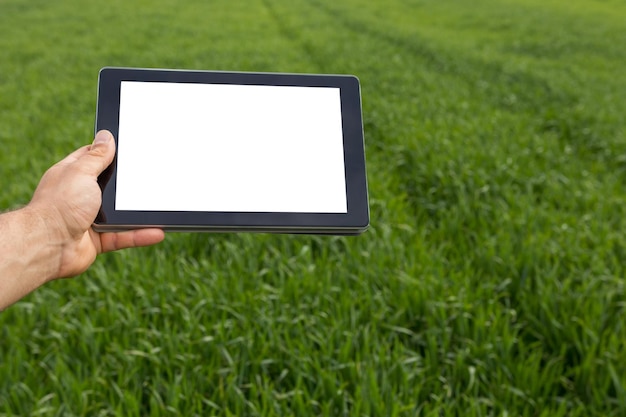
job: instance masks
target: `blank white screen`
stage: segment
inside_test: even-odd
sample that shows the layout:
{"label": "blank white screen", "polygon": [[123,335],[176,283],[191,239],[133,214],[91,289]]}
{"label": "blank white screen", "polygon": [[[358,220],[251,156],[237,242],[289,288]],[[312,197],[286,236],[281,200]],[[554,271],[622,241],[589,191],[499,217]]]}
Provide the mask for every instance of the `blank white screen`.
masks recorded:
{"label": "blank white screen", "polygon": [[121,85],[115,210],[168,211],[282,212],[347,213],[347,208],[340,95],[339,88],[142,82],[123,81]]}

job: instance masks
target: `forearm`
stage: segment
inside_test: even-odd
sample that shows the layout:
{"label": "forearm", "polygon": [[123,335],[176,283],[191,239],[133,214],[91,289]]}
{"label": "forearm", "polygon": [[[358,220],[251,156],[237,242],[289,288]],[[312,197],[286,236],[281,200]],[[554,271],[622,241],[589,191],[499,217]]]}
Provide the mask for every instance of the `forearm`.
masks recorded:
{"label": "forearm", "polygon": [[51,279],[56,278],[61,260],[61,243],[51,238],[46,220],[30,207],[27,206],[21,209],[0,215],[0,311]]}

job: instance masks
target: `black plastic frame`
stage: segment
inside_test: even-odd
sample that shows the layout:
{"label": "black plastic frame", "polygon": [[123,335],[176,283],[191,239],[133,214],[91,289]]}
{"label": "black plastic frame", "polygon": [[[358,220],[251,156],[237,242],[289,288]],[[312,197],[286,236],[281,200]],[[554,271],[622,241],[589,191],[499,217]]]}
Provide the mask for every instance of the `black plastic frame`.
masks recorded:
{"label": "black plastic frame", "polygon": [[121,81],[228,84],[324,87],[340,88],[347,204],[347,213],[284,213],[250,212],[115,211],[116,169],[116,159],[98,179],[103,193],[102,207],[94,223],[94,229],[101,231],[113,231],[152,227],[159,227],[167,230],[190,231],[251,231],[293,233],[358,234],[369,227],[369,214],[360,90],[359,79],[350,75],[331,75],[231,72],[125,68],[104,67],[99,74],[95,130],[107,129],[112,132],[117,141],[119,123],[120,89]]}

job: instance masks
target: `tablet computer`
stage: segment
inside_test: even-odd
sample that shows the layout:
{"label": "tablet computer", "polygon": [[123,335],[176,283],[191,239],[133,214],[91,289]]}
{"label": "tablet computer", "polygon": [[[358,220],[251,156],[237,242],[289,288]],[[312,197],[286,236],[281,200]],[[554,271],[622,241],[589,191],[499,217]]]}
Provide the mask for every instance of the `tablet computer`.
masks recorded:
{"label": "tablet computer", "polygon": [[99,178],[102,195],[102,206],[93,226],[96,231],[115,231],[151,227],[157,227],[172,231],[242,231],[288,233],[359,234],[369,226],[369,215],[359,79],[349,75],[327,75],[122,68],[106,67],[99,74],[95,130],[107,129],[113,133],[117,147],[115,160]]}

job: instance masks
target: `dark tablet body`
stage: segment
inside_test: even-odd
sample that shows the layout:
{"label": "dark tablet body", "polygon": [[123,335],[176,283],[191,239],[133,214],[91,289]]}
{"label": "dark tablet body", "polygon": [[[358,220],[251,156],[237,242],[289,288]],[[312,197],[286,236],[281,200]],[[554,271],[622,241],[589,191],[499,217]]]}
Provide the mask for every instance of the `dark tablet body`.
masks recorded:
{"label": "dark tablet body", "polygon": [[116,138],[117,149],[115,161],[99,178],[103,198],[102,207],[94,223],[95,231],[111,231],[155,227],[176,231],[244,231],[290,233],[359,234],[369,226],[369,215],[359,81],[355,76],[166,70],[118,68],[104,68],[100,71],[96,117],[96,131],[108,128]]}

